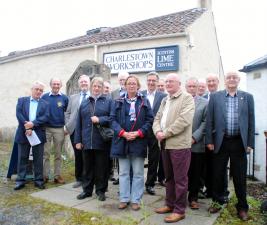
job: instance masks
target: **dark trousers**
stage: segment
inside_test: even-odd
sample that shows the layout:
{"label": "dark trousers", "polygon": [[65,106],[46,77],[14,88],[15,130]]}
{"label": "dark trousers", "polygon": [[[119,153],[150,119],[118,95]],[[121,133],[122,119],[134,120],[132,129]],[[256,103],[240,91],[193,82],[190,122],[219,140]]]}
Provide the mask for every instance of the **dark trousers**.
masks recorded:
{"label": "dark trousers", "polygon": [[235,138],[224,138],[220,149],[218,153],[213,155],[213,167],[214,171],[213,176],[213,200],[223,205],[223,201],[222,197],[224,192],[224,181],[227,164],[230,157],[230,162],[231,172],[233,176],[233,181],[236,195],[238,202],[236,206],[237,210],[248,210],[248,206],[246,198],[246,183],[247,161],[247,157],[246,152],[243,145],[241,137]]}
{"label": "dark trousers", "polygon": [[[15,182],[21,183],[25,183],[26,179],[27,168],[29,160],[29,157],[31,145],[26,143],[27,144],[18,144],[18,168],[17,166],[18,176]],[[42,143],[40,144],[32,147],[33,160],[34,172],[34,182],[39,184],[43,183],[43,162],[44,144]]]}
{"label": "dark trousers", "polygon": [[157,175],[158,176],[158,180],[159,182],[163,182],[165,179],[164,168],[163,167],[162,154],[160,153],[159,163]]}
{"label": "dark trousers", "polygon": [[190,166],[188,174],[189,183],[188,186],[189,192],[188,196],[188,200],[189,202],[198,200],[198,193],[200,188],[200,184],[201,172],[202,172],[205,161],[205,153],[199,153],[191,152],[191,159]]}
{"label": "dark trousers", "polygon": [[94,184],[95,186],[95,190],[96,194],[101,193],[105,193],[106,190],[108,186],[108,180],[109,158],[109,152],[105,150],[85,149],[82,150],[83,160],[83,164],[84,168],[83,173],[83,184],[82,182],[83,191],[90,194],[93,192]]}
{"label": "dark trousers", "polygon": [[154,136],[148,139],[148,164],[147,179],[145,185],[148,186],[154,187],[157,179],[157,171],[159,162],[160,154],[160,150],[158,144],[158,142]]}
{"label": "dark trousers", "polygon": [[191,153],[190,149],[167,149],[169,150],[162,149],[162,156],[164,169],[166,180],[165,187],[166,185],[166,197],[165,201],[167,206],[174,209],[173,210],[174,213],[184,214],[186,209],[187,201],[186,201],[188,186],[188,171],[190,164]]}
{"label": "dark trousers", "polygon": [[70,136],[71,143],[74,151],[75,163],[75,175],[76,181],[82,181],[83,169],[83,165],[82,150],[80,150],[76,149],[74,141],[74,133],[76,132],[73,132]]}

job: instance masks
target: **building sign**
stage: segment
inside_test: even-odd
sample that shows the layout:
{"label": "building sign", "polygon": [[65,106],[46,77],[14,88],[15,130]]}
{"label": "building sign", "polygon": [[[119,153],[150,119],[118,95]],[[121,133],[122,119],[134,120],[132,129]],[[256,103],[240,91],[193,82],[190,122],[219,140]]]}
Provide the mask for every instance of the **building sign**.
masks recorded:
{"label": "building sign", "polygon": [[124,52],[104,53],[103,59],[104,63],[111,69],[112,74],[120,72],[118,71],[137,72],[161,71],[177,71],[179,68],[179,50],[178,46],[168,46],[164,47],[146,49],[142,49]]}

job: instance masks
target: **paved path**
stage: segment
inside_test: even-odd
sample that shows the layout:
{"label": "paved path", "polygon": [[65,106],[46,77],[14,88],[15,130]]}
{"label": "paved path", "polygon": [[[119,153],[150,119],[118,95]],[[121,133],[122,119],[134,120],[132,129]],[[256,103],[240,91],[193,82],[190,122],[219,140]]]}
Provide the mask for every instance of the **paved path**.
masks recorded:
{"label": "paved path", "polygon": [[[125,210],[121,210],[117,209],[119,201],[118,196],[118,185],[115,186],[111,183],[109,183],[109,190],[106,194],[107,199],[103,202],[98,201],[97,196],[94,194],[91,198],[87,198],[83,200],[77,200],[76,197],[81,191],[81,188],[76,189],[72,188],[72,184],[68,184],[48,189],[38,192],[31,194],[31,196],[43,199],[53,203],[55,203],[69,207],[75,208],[81,210],[93,212],[102,214],[109,217],[117,219],[130,220],[138,220],[140,225],[156,225],[165,224],[164,219],[165,215],[162,215],[154,213],[154,209],[164,205],[165,188],[156,185],[155,189],[156,191],[156,195],[152,196],[145,193],[143,197],[143,203],[140,211],[134,211],[129,207]],[[186,213],[186,218],[179,222],[172,224],[187,225],[212,225],[216,219],[219,214],[211,215],[207,212],[210,200],[204,199],[199,199],[200,206],[200,210],[192,210],[189,208],[187,208]]]}

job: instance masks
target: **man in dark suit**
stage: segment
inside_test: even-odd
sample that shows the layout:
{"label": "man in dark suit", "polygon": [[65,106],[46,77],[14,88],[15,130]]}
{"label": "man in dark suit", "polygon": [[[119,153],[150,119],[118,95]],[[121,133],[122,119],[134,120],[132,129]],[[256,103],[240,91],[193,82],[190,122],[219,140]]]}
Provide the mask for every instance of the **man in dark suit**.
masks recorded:
{"label": "man in dark suit", "polygon": [[208,107],[206,130],[206,143],[209,150],[214,152],[213,159],[213,203],[209,209],[209,213],[215,213],[219,211],[221,207],[219,206],[224,203],[222,198],[224,190],[224,179],[227,163],[230,157],[230,165],[236,194],[238,201],[236,205],[238,215],[241,220],[248,220],[247,210],[248,212],[248,206],[246,198],[246,183],[247,161],[247,154],[254,148],[255,136],[254,138],[255,129],[254,106],[253,96],[246,92],[238,90],[238,85],[240,81],[239,75],[235,72],[230,72],[226,74],[225,81],[225,85],[226,89],[210,95],[210,99]]}
{"label": "man in dark suit", "polygon": [[[146,190],[149,194],[153,195],[155,194],[154,185],[155,187],[155,182],[157,179],[157,172],[160,156],[160,151],[157,140],[151,128],[148,137],[148,166],[147,179],[145,184],[146,186]],[[155,72],[151,72],[147,74],[147,90],[141,92],[149,101],[153,111],[154,116],[156,115],[159,108],[162,100],[166,95],[165,93],[156,90],[157,88],[157,83],[159,80],[159,75]]]}
{"label": "man in dark suit", "polygon": [[186,91],[191,94],[194,99],[195,105],[195,112],[193,120],[192,131],[192,138],[191,159],[190,166],[188,174],[189,184],[189,192],[188,197],[189,205],[191,209],[199,209],[198,198],[198,194],[200,187],[200,179],[203,168],[205,161],[205,153],[204,136],[204,132],[206,125],[206,114],[208,101],[205,99],[197,95],[199,81],[195,78],[189,78],[186,82]]}
{"label": "man in dark suit", "polygon": [[[203,185],[205,184],[206,189],[204,194],[207,198],[211,198],[212,197],[212,193],[213,187],[212,180],[213,174],[212,176],[213,170],[213,154],[206,147],[206,160],[202,179],[204,180]],[[206,85],[208,89],[208,91],[202,97],[208,100],[210,99],[210,95],[218,91],[219,81],[218,75],[210,73],[207,77],[206,80]],[[228,197],[229,193],[228,188],[228,180],[227,167],[224,179],[224,191],[223,195],[225,203],[226,202],[228,202]]]}
{"label": "man in dark suit", "polygon": [[[43,163],[44,143],[46,142],[46,138],[44,125],[48,121],[49,117],[49,112],[48,103],[44,100],[40,99],[44,89],[44,85],[40,82],[36,81],[33,85],[31,89],[31,96],[27,97],[23,97],[19,98],[16,108],[16,116],[19,124],[16,133],[15,138],[15,142],[18,143],[18,175],[16,180],[16,184],[13,190],[19,190],[25,187],[26,179],[26,172],[30,150],[32,148],[33,159],[34,167],[34,180],[35,186],[41,189],[45,188],[44,184],[43,175]],[[35,132],[41,143],[31,146],[27,138],[35,134],[32,133]]]}
{"label": "man in dark suit", "polygon": [[77,149],[76,148],[74,141],[75,128],[76,128],[78,114],[79,108],[82,102],[86,100],[90,95],[89,88],[90,90],[90,80],[89,76],[85,75],[81,75],[79,78],[78,82],[80,90],[80,93],[75,94],[71,95],[69,99],[69,103],[67,109],[65,113],[65,128],[64,126],[65,134],[70,134],[70,138],[74,152],[75,162],[75,175],[76,181],[73,185],[73,188],[77,188],[81,186],[82,184],[83,176],[83,168],[84,168],[83,164],[82,151]]}

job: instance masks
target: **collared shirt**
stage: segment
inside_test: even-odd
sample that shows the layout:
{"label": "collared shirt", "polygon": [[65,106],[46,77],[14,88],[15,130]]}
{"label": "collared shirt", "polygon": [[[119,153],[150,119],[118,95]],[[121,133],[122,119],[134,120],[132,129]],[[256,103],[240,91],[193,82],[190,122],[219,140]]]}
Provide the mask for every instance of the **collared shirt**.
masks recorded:
{"label": "collared shirt", "polygon": [[169,111],[170,105],[170,99],[169,95],[168,95],[165,106],[162,113],[162,117],[160,121],[161,130],[163,131],[166,127],[167,115]]}
{"label": "collared shirt", "polygon": [[90,97],[90,92],[89,91],[85,93],[84,92],[80,92],[80,97],[79,104],[81,104],[81,102],[82,102],[84,98],[84,93],[85,95],[85,99],[88,99],[89,95]]}
{"label": "collared shirt", "polygon": [[225,97],[226,111],[226,135],[229,136],[236,136],[240,134],[238,116],[238,100],[237,91],[234,96],[232,96],[226,91]]}
{"label": "collared shirt", "polygon": [[147,89],[147,99],[149,100],[151,108],[153,107],[154,100],[155,96],[156,90],[150,93]]}
{"label": "collared shirt", "polygon": [[126,91],[125,89],[120,88],[119,93],[120,97],[121,97],[125,96],[127,92]]}
{"label": "collared shirt", "polygon": [[29,119],[30,121],[34,121],[36,118],[37,109],[39,101],[31,97],[30,96],[30,100],[29,115]]}
{"label": "collared shirt", "polygon": [[49,94],[49,96],[54,95],[62,95],[62,93],[60,91],[56,94],[54,94],[54,93],[50,91]]}

